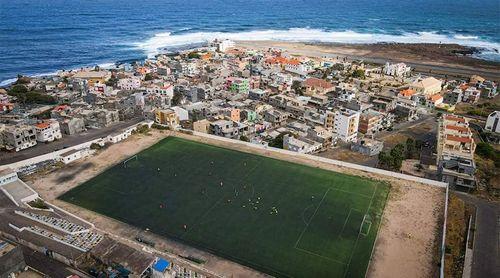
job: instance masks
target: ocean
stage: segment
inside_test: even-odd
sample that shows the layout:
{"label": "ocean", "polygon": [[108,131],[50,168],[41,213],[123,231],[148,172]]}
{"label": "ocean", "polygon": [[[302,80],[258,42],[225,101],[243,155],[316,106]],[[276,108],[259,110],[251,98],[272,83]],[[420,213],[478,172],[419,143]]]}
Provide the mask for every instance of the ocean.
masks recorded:
{"label": "ocean", "polygon": [[12,82],[18,74],[29,75],[45,75],[61,69],[72,69],[84,66],[103,65],[146,58],[161,52],[205,42],[210,39],[221,38],[252,40],[271,40],[352,43],[398,42],[407,43],[454,43],[485,48],[479,57],[484,59],[500,61],[500,54],[495,50],[500,50],[500,1],[496,0],[318,0],[164,0],[0,0],[0,86]]}

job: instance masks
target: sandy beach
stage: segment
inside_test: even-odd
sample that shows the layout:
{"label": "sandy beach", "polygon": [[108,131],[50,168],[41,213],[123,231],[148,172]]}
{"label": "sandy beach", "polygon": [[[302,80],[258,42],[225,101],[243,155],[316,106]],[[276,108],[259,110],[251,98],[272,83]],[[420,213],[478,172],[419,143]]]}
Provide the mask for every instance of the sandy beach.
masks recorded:
{"label": "sandy beach", "polygon": [[382,64],[387,61],[394,62],[404,62],[412,66],[419,72],[461,77],[468,77],[473,74],[477,74],[489,79],[496,80],[500,80],[500,62],[488,61],[461,54],[473,51],[473,49],[455,44],[407,44],[391,43],[371,44],[355,44],[311,43],[272,41],[237,41],[237,46],[258,49],[280,48],[286,50],[291,54],[303,55],[313,57],[321,57],[325,56],[334,57],[345,57],[353,59],[361,59],[368,62]]}

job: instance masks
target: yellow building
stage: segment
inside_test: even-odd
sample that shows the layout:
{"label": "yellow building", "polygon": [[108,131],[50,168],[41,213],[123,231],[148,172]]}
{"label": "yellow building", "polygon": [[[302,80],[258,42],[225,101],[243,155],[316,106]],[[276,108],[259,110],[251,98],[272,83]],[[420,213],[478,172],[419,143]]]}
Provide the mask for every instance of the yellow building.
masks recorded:
{"label": "yellow building", "polygon": [[173,110],[169,109],[165,109],[163,110],[156,110],[155,113],[155,122],[158,124],[165,125],[171,128],[175,128],[179,126],[180,121],[177,115]]}
{"label": "yellow building", "polygon": [[209,133],[210,121],[206,120],[208,119],[202,119],[204,120],[195,121],[193,124],[193,129],[195,132],[208,133]]}
{"label": "yellow building", "polygon": [[107,71],[80,71],[73,75],[73,78],[77,78],[87,80],[89,86],[93,86],[96,84],[105,84],[105,83],[111,76],[109,72]]}

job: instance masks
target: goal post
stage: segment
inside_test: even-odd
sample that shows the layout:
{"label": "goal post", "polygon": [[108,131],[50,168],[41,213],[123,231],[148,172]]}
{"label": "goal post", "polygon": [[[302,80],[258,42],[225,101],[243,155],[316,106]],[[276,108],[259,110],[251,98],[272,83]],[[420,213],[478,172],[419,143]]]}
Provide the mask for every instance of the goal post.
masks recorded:
{"label": "goal post", "polygon": [[127,159],[123,161],[123,167],[125,168],[128,166],[126,165],[127,163],[128,162],[135,159],[136,160],[138,159],[137,155],[133,155],[135,156],[130,157]]}

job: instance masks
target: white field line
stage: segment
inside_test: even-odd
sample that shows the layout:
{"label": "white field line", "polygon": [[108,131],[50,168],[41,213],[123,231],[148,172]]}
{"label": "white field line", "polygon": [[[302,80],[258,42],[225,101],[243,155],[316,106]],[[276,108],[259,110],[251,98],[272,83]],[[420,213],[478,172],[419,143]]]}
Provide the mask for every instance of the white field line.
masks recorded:
{"label": "white field line", "polygon": [[324,194],[320,202],[316,208],[316,209],[311,217],[304,228],[296,242],[294,246],[294,248],[296,248],[301,239],[303,235],[307,229],[310,223],[319,209],[319,208],[324,200],[327,194],[330,190],[330,188],[328,188],[326,192]]}
{"label": "white field line", "polygon": [[[344,273],[344,277],[346,276],[349,269],[350,263],[352,260],[352,258],[356,249],[360,236],[360,232],[358,232],[358,235],[354,246],[350,256],[349,261],[347,265],[346,269]],[[378,184],[376,184],[376,188],[374,191],[368,207],[365,213],[365,215],[367,214],[371,207],[375,193],[376,193],[378,188]]]}

